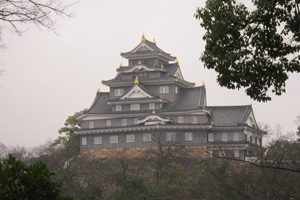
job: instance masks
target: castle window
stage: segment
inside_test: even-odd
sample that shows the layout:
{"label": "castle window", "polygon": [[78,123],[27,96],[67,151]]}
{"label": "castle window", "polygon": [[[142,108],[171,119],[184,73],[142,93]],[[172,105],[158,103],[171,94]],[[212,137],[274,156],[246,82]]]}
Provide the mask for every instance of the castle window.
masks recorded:
{"label": "castle window", "polygon": [[126,142],[134,142],[134,134],[129,134],[131,135],[126,135]]}
{"label": "castle window", "polygon": [[127,119],[122,119],[122,126],[127,126]]}
{"label": "castle window", "polygon": [[234,150],[234,157],[239,157],[239,150]]}
{"label": "castle window", "polygon": [[193,133],[185,133],[185,141],[193,141]]}
{"label": "castle window", "polygon": [[166,141],[175,141],[176,139],[176,133],[167,133],[166,137]]}
{"label": "castle window", "polygon": [[146,142],[151,141],[151,133],[144,133],[143,136],[143,141]]}
{"label": "castle window", "polygon": [[107,126],[111,126],[111,120],[107,120],[106,124],[107,122]]}
{"label": "castle window", "polygon": [[134,124],[138,124],[138,118],[135,118],[134,120]]}
{"label": "castle window", "polygon": [[115,96],[120,96],[124,94],[124,89],[115,89]]}
{"label": "castle window", "polygon": [[209,150],[207,151],[210,157],[214,156],[213,155],[213,154],[212,150]]}
{"label": "castle window", "polygon": [[131,104],[131,110],[140,110],[140,104]]}
{"label": "castle window", "polygon": [[178,94],[178,88],[179,87],[175,86],[175,94]]}
{"label": "castle window", "polygon": [[197,116],[192,116],[192,123],[197,123]]}
{"label": "castle window", "polygon": [[121,111],[122,106],[120,105],[116,105],[116,111]]}
{"label": "castle window", "polygon": [[118,143],[118,136],[110,136],[110,143]]}
{"label": "castle window", "polygon": [[183,123],[183,116],[178,116],[178,123]]}
{"label": "castle window", "polygon": [[94,144],[102,144],[102,137],[100,136],[95,136],[94,139]]}
{"label": "castle window", "polygon": [[87,138],[86,137],[82,137],[82,145],[87,145]]}
{"label": "castle window", "polygon": [[234,141],[239,141],[239,133],[234,133]]}
{"label": "castle window", "polygon": [[169,86],[163,86],[159,87],[159,92],[162,93],[169,93]]}
{"label": "castle window", "polygon": [[155,109],[155,103],[149,103],[149,109]]}
{"label": "castle window", "polygon": [[208,141],[213,141],[214,139],[214,134],[213,133],[209,133],[208,136]]}
{"label": "castle window", "polygon": [[222,133],[222,141],[227,141],[227,133]]}
{"label": "castle window", "polygon": [[94,124],[93,121],[90,121],[89,124],[89,128],[94,128]]}

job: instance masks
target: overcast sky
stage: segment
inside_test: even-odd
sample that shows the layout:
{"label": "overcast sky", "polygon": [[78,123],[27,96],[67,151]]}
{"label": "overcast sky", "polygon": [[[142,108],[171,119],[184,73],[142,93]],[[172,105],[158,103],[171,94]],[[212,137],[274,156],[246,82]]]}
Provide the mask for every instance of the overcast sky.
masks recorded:
{"label": "overcast sky", "polygon": [[5,30],[3,39],[8,48],[4,51],[0,51],[0,68],[7,69],[0,79],[0,142],[9,145],[23,145],[30,147],[45,143],[49,138],[54,139],[58,137],[58,129],[63,126],[67,117],[91,105],[99,87],[104,91],[109,91],[108,87],[102,85],[101,81],[113,78],[116,74],[116,68],[122,63],[127,66],[127,60],[120,57],[120,52],[126,52],[132,50],[141,40],[144,32],[146,39],[151,41],[155,38],[157,45],[163,50],[178,58],[184,78],[200,86],[204,80],[207,90],[207,100],[209,106],[222,105],[245,105],[252,104],[257,121],[272,124],[270,125],[281,124],[284,131],[296,131],[296,125],[293,121],[300,115],[300,95],[299,91],[300,81],[300,74],[291,74],[286,84],[286,93],[279,97],[272,96],[273,101],[266,103],[253,102],[246,94],[244,90],[234,91],[219,87],[216,81],[217,74],[211,70],[205,69],[199,58],[204,48],[205,44],[202,38],[204,31],[200,26],[200,22],[193,17],[197,7],[204,7],[204,1],[189,1],[159,0],[145,1],[137,0],[115,1],[83,0],[71,8],[76,12],[76,17],[72,19],[59,19],[59,37],[50,31],[40,30],[32,25],[22,37]]}

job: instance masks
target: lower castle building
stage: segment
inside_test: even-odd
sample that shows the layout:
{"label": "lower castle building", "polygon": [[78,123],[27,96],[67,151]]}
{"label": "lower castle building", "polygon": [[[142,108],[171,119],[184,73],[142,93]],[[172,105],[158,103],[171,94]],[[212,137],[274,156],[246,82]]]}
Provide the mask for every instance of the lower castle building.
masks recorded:
{"label": "lower castle building", "polygon": [[198,86],[184,79],[177,59],[159,48],[154,41],[150,42],[143,36],[141,42],[132,50],[120,55],[128,60],[128,66],[120,65],[117,69],[117,75],[112,79],[101,82],[110,88],[110,92],[102,92],[98,91],[93,103],[87,112],[77,117],[81,122],[81,128],[75,131],[81,138],[80,151],[91,151],[126,148],[139,149],[143,147],[154,147],[159,144],[179,146],[187,148],[191,147],[196,148],[200,146],[211,155],[218,156],[228,156],[246,160],[257,157],[262,148],[262,136],[255,119],[252,105],[236,106],[207,106],[205,84]]}

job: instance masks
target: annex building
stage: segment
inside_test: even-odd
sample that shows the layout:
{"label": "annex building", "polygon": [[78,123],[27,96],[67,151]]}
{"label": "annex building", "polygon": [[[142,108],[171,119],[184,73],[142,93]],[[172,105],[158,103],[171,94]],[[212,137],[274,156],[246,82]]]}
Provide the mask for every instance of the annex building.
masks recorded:
{"label": "annex building", "polygon": [[81,122],[81,128],[75,131],[81,138],[81,151],[93,151],[100,149],[134,148],[138,149],[157,145],[158,140],[166,145],[191,147],[204,146],[211,155],[222,156],[232,156],[245,160],[256,157],[262,146],[261,132],[258,128],[251,105],[237,106],[211,106],[207,103],[205,84],[198,86],[184,79],[177,59],[159,48],[154,41],[146,40],[144,34],[140,42],[133,50],[120,54],[128,60],[128,66],[120,65],[117,69],[117,73],[115,77],[109,80],[102,81],[102,83],[110,88],[110,92],[102,92],[98,91],[94,100],[87,112],[77,117]]}

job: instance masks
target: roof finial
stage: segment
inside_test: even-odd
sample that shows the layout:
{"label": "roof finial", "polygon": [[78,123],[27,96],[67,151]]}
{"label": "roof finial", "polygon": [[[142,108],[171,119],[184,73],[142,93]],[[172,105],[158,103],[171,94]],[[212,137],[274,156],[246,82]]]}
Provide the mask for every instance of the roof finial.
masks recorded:
{"label": "roof finial", "polygon": [[159,122],[157,120],[156,125],[159,125]]}
{"label": "roof finial", "polygon": [[205,109],[205,105],[203,105],[203,109]]}
{"label": "roof finial", "polygon": [[139,59],[138,64],[142,64],[140,60]]}
{"label": "roof finial", "polygon": [[123,67],[123,63],[121,61],[120,67]]}
{"label": "roof finial", "polygon": [[200,108],[198,104],[197,107],[198,110]]}
{"label": "roof finial", "polygon": [[176,78],[179,78],[179,75],[177,74]]}
{"label": "roof finial", "polygon": [[175,64],[176,62],[179,66],[179,62],[177,58],[176,57],[176,61]]}
{"label": "roof finial", "polygon": [[205,84],[203,80],[202,83],[203,85],[201,86],[205,86]]}
{"label": "roof finial", "polygon": [[156,45],[155,37],[153,40],[153,44],[154,42]]}
{"label": "roof finial", "polygon": [[163,64],[162,63],[161,68],[164,68]]}
{"label": "roof finial", "polygon": [[153,110],[152,114],[156,114],[155,110]]}
{"label": "roof finial", "polygon": [[97,93],[100,93],[100,88],[98,88]]}
{"label": "roof finial", "polygon": [[138,77],[137,75],[136,78],[134,82],[134,84],[139,84]]}
{"label": "roof finial", "polygon": [[145,41],[145,35],[143,33],[141,41],[143,41],[141,42]]}
{"label": "roof finial", "polygon": [[160,52],[162,52],[161,48],[159,51]]}
{"label": "roof finial", "polygon": [[163,95],[161,95],[160,97],[162,100],[163,96]]}
{"label": "roof finial", "polygon": [[211,123],[212,126],[214,124],[212,120]]}

